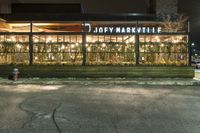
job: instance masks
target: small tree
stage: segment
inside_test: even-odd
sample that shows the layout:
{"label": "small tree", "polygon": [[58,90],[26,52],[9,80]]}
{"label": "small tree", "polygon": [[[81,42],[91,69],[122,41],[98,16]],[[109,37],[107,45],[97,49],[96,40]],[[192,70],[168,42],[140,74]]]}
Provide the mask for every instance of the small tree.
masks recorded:
{"label": "small tree", "polygon": [[186,25],[188,20],[188,17],[183,14],[179,14],[175,15],[175,18],[174,15],[169,15],[169,14],[167,15],[162,15],[162,19],[164,22],[163,21],[163,26],[166,32],[180,32],[185,30],[186,29]]}

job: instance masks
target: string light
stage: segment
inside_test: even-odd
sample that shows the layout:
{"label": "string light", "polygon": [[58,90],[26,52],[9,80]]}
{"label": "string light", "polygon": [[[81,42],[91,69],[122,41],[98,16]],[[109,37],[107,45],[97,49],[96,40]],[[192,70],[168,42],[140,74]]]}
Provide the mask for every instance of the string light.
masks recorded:
{"label": "string light", "polygon": [[9,42],[13,41],[9,38],[6,40]]}
{"label": "string light", "polygon": [[34,39],[34,42],[38,43],[40,41],[38,39]]}

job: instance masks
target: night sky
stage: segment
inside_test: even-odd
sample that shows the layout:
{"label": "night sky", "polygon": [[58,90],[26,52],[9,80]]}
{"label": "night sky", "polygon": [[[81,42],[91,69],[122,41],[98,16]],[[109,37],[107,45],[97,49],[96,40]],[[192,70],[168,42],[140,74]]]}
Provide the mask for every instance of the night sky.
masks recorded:
{"label": "night sky", "polygon": [[199,49],[200,49],[200,7],[199,9],[200,5],[200,0],[179,0],[179,12],[184,13],[188,16],[189,16],[189,19],[191,23],[191,40],[197,44]]}

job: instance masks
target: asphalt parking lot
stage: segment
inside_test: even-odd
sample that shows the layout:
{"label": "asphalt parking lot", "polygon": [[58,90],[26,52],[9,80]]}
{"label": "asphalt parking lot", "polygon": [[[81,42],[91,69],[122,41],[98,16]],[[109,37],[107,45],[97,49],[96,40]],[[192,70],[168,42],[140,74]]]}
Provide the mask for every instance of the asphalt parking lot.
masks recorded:
{"label": "asphalt parking lot", "polygon": [[20,85],[0,85],[0,133],[200,133],[200,86],[157,86],[116,84],[84,84],[54,85],[40,85],[34,84],[30,85],[26,84]]}

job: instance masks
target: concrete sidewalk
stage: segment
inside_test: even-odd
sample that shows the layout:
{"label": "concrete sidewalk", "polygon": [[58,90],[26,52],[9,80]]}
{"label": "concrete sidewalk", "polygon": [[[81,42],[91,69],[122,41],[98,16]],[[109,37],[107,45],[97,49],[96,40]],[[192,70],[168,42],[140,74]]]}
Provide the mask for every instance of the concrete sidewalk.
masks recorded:
{"label": "concrete sidewalk", "polygon": [[81,84],[85,85],[90,84],[124,84],[143,85],[168,85],[191,86],[200,86],[200,79],[196,78],[192,79],[182,78],[143,78],[135,78],[131,79],[123,78],[96,78],[98,79],[92,78],[83,78],[79,79],[75,78],[21,78],[17,81],[13,81],[6,79],[0,79],[0,83],[1,85],[24,84],[32,84],[51,85],[56,85],[75,84]]}

